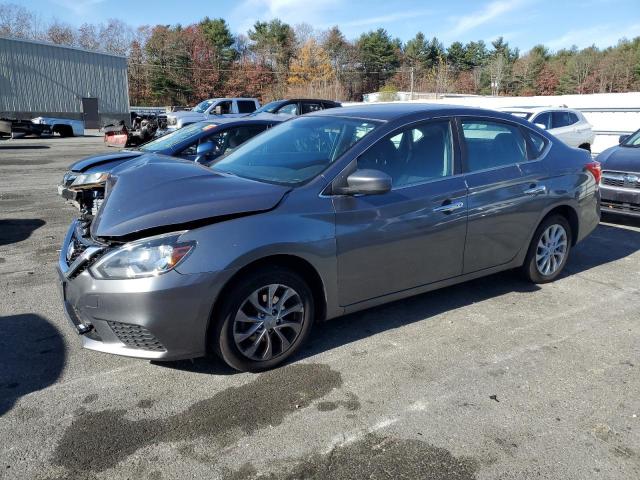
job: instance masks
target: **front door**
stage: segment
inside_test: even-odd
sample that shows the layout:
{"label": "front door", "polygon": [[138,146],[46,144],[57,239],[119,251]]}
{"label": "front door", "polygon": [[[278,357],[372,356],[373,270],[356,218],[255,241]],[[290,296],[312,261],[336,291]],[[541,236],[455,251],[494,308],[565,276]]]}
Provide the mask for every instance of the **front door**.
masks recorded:
{"label": "front door", "polygon": [[85,128],[90,129],[96,129],[100,128],[98,106],[98,98],[82,98],[83,119],[85,124]]}
{"label": "front door", "polygon": [[358,159],[358,169],[380,169],[392,178],[393,190],[385,194],[365,196],[336,196],[333,200],[336,213],[336,226],[340,303],[344,306],[456,276],[461,274],[466,228],[466,185],[462,176],[454,174],[457,154],[450,120],[423,122],[393,133],[375,144]]}

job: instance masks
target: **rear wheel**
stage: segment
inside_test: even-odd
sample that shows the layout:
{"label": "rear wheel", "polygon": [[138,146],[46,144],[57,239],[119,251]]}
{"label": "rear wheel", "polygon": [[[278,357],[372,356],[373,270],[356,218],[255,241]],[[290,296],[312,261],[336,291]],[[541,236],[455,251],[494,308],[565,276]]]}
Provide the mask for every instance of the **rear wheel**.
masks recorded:
{"label": "rear wheel", "polygon": [[294,271],[282,268],[272,268],[254,272],[239,279],[230,290],[221,308],[216,321],[215,336],[212,340],[218,354],[231,367],[241,371],[259,371],[275,367],[295,353],[308,337],[314,318],[314,305],[312,293],[305,281]]}
{"label": "rear wheel", "polygon": [[534,283],[547,283],[556,279],[565,267],[571,249],[572,233],[571,228],[566,218],[560,215],[552,215],[542,222],[535,233],[522,268],[525,277]]}

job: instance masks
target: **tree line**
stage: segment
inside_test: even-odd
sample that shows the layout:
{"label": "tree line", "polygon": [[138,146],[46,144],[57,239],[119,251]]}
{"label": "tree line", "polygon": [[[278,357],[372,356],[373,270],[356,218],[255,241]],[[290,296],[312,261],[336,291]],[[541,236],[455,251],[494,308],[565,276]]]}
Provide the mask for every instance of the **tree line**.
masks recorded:
{"label": "tree line", "polygon": [[308,24],[290,25],[278,19],[256,22],[246,34],[233,34],[223,18],[206,18],[192,25],[159,25],[134,28],[119,20],[111,19],[101,24],[84,24],[77,28],[60,21],[43,22],[32,12],[19,5],[0,4],[0,35],[45,41],[128,56],[130,102],[134,105],[192,105],[205,98],[224,96],[259,97],[263,102],[276,98],[300,96],[344,100],[361,100],[364,93],[379,92],[392,99],[397,91],[429,92],[436,95],[451,93],[506,95],[546,95],[580,93],[626,92],[640,89],[640,37],[620,40],[617,45],[601,49],[594,46],[582,49],[571,47],[553,52],[542,44],[522,53],[501,37],[487,44],[482,40],[464,43],[454,42],[447,47],[435,37],[430,39],[420,31],[405,43],[381,28],[364,33],[354,40],[348,40],[338,26],[320,32]]}

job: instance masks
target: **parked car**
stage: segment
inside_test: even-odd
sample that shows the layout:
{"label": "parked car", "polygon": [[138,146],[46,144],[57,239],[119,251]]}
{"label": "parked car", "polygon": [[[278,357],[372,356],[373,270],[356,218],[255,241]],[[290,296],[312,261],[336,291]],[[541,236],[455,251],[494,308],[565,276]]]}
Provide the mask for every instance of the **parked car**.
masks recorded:
{"label": "parked car", "polygon": [[601,201],[604,212],[609,212],[632,216],[640,217],[640,129],[631,135],[621,135],[619,145],[610,148],[602,152],[596,159],[602,164]]}
{"label": "parked car", "polygon": [[29,135],[33,135],[37,136],[58,134],[62,137],[84,136],[84,122],[80,120],[76,120],[48,117],[37,117],[30,120],[21,120],[4,118],[0,118],[0,136],[6,135],[12,138],[20,138]]}
{"label": "parked car", "polygon": [[587,152],[571,148],[534,125],[506,114],[486,110],[438,105],[386,104],[316,112],[283,122],[207,167],[162,156],[146,156],[119,166],[108,180],[108,197],[85,235],[76,221],[70,227],[60,251],[59,270],[65,309],[86,348],[133,357],[161,360],[198,357],[212,350],[237,370],[260,370],[278,365],[299,349],[310,334],[312,323],[515,267],[534,283],[551,282],[561,274],[573,247],[595,228],[599,221],[599,166]]}
{"label": "parked car", "polygon": [[64,175],[57,191],[62,197],[75,203],[85,219],[95,215],[100,207],[104,196],[104,184],[111,170],[121,164],[149,153],[157,153],[192,161],[204,163],[211,161],[239,146],[240,144],[283,120],[277,119],[268,120],[249,118],[232,118],[213,121],[196,123],[151,141],[137,148],[124,149],[117,152],[91,156],[74,163]]}
{"label": "parked car", "polygon": [[332,108],[342,107],[340,103],[328,100],[310,99],[287,99],[283,100],[276,100],[264,105],[249,116],[260,116],[264,117],[268,115],[275,115],[294,116]]}
{"label": "parked car", "polygon": [[251,113],[260,107],[259,101],[254,98],[216,98],[202,101],[191,110],[174,112],[167,114],[167,130],[172,131],[193,123],[209,120],[214,120],[221,117],[241,117]]}
{"label": "parked car", "polygon": [[503,111],[527,120],[541,128],[546,130],[553,135],[570,146],[584,149],[590,151],[595,138],[592,127],[580,111],[566,108],[538,107],[515,107],[504,109]]}

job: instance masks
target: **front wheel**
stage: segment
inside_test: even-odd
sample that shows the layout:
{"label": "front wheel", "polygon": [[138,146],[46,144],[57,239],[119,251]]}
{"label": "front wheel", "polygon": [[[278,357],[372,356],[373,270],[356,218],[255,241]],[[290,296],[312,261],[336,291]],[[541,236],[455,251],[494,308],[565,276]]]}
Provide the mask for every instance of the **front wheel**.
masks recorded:
{"label": "front wheel", "polygon": [[562,215],[553,215],[542,222],[536,231],[533,238],[523,266],[523,272],[526,278],[534,283],[540,284],[550,282],[556,279],[565,267],[571,248],[572,235],[571,228],[567,220]]}
{"label": "front wheel", "polygon": [[312,292],[305,281],[294,271],[282,268],[269,268],[247,275],[235,282],[220,309],[214,332],[215,336],[212,340],[218,354],[229,366],[240,371],[259,371],[275,367],[283,362],[297,351],[309,335],[314,318],[314,304]]}

